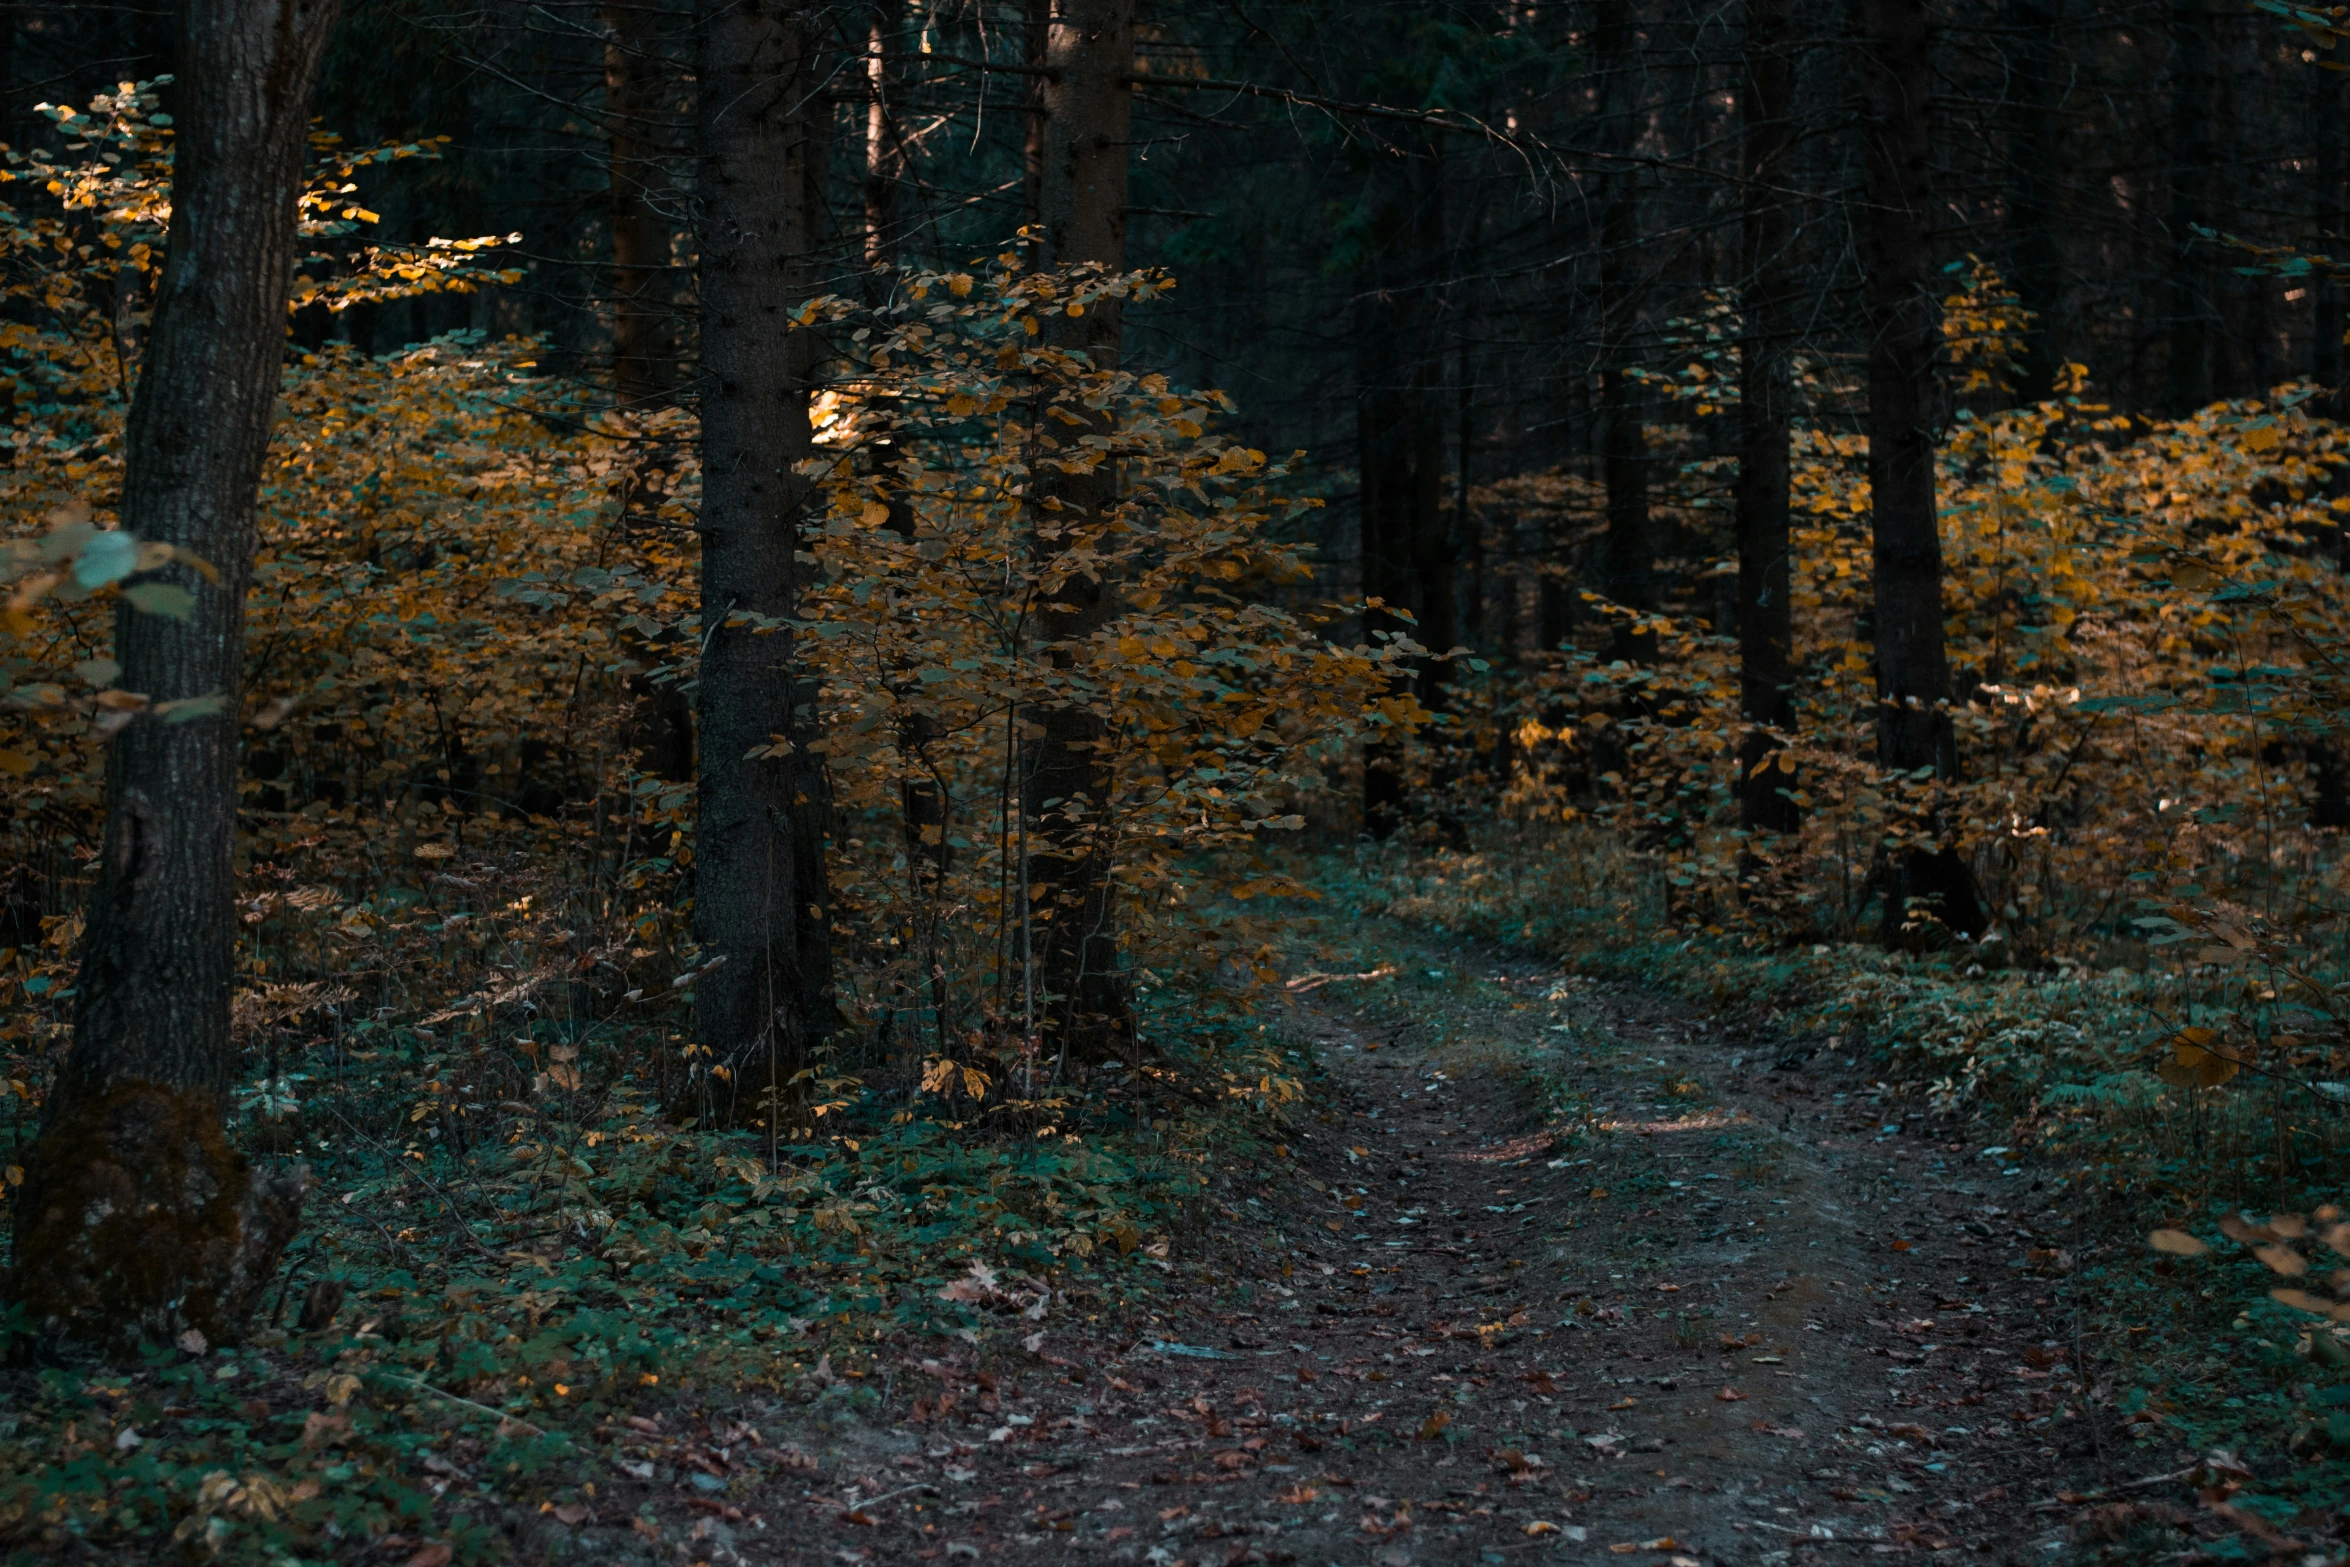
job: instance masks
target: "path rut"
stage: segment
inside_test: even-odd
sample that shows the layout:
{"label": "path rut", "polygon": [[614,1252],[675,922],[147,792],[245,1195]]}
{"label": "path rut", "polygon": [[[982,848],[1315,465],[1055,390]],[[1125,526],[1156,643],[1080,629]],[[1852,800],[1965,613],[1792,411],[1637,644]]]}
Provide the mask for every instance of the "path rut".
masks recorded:
{"label": "path rut", "polygon": [[1446,1004],[1423,1014],[1359,981],[1332,981],[1295,997],[1283,1026],[1316,1046],[1327,1073],[1277,1179],[1220,1189],[1219,1223],[1176,1244],[1181,1299],[1138,1335],[1109,1342],[1046,1320],[1034,1350],[1011,1366],[940,1356],[907,1362],[880,1423],[816,1449],[820,1469],[694,1545],[713,1561],[1086,1561],[1225,1567],[1253,1561],[1379,1567],[1472,1562],[1828,1563],[1886,1554],[2049,1562],[2062,1542],[2058,1496],[2113,1472],[2079,1379],[2064,1239],[2028,1174],[1915,1104],[1870,1087],[1843,1055],[1754,1041],[1635,990],[1589,983],[1541,966],[1424,952]]}

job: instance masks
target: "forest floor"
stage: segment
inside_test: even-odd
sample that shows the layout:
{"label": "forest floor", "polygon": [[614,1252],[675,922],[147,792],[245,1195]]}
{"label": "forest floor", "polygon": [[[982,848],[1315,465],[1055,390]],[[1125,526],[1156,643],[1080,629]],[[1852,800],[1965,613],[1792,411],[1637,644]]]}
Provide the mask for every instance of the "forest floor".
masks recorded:
{"label": "forest floor", "polygon": [[812,1431],[793,1407],[651,1410],[634,1422],[637,1479],[607,1488],[590,1518],[540,1537],[557,1559],[737,1562],[1079,1561],[1380,1567],[1461,1562],[1828,1563],[1885,1553],[2050,1564],[2095,1547],[2081,1530],[2131,1497],[2182,1494],[2196,1454],[2132,1439],[2087,1397],[2093,1322],[2066,1277],[2087,1240],[2043,1181],[1828,1050],[1789,1048],[1642,992],[1386,933],[1397,972],[1377,979],[1297,977],[1278,1026],[1317,1049],[1322,1075],[1277,1177],[1221,1171],[1215,1224],[1177,1240],[1157,1314],[1112,1325],[1006,1319],[996,1345],[907,1348],[869,1412]]}

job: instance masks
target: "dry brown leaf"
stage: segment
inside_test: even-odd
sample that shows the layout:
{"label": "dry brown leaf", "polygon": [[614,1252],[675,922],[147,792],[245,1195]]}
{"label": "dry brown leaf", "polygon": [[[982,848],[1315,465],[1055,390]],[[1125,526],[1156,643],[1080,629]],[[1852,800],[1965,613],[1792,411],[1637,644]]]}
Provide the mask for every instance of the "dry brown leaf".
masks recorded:
{"label": "dry brown leaf", "polygon": [[2255,1248],[2254,1255],[2273,1272],[2290,1277],[2300,1277],[2308,1272],[2308,1262],[2299,1252],[2290,1247],[2279,1244],[2265,1244]]}

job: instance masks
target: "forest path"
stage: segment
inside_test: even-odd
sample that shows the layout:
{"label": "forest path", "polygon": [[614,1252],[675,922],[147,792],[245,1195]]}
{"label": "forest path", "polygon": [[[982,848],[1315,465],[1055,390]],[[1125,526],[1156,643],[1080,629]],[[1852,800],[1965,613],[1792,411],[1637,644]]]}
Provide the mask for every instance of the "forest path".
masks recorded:
{"label": "forest path", "polygon": [[981,1376],[968,1355],[908,1361],[884,1410],[818,1448],[822,1468],[739,1547],[746,1560],[839,1561],[1086,1561],[1217,1567],[1256,1561],[1370,1567],[1489,1562],[1830,1563],[1891,1553],[1964,1561],[2055,1562],[2064,1536],[2058,1492],[2103,1478],[2106,1465],[2073,1370],[2078,1328],[2061,1296],[2058,1216],[2036,1209],[2032,1177],[1960,1144],[1931,1116],[1871,1089],[1830,1053],[1774,1055],[1650,994],[1564,977],[1556,968],[1405,945],[1401,979],[1329,982],[1289,1002],[1288,1030],[1317,1043],[1326,1069],[1284,1179],[1221,1190],[1225,1226],[1177,1241],[1175,1288],[1140,1337],[1098,1342],[1049,1318],[1038,1350]]}

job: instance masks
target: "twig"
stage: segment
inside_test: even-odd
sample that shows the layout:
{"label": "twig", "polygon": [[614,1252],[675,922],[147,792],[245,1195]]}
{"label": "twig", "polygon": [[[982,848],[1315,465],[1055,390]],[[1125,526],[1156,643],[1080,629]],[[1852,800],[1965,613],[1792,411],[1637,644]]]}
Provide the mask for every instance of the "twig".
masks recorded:
{"label": "twig", "polygon": [[576,1446],[567,1438],[521,1418],[436,1387],[421,1380],[387,1372],[378,1372],[384,1379],[404,1385],[455,1404],[465,1406],[499,1421],[501,1425],[511,1424],[534,1436],[551,1437],[562,1443],[567,1450],[577,1451]]}

